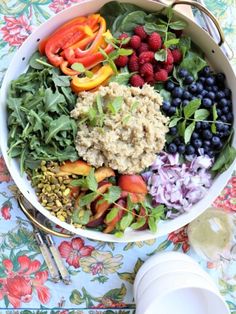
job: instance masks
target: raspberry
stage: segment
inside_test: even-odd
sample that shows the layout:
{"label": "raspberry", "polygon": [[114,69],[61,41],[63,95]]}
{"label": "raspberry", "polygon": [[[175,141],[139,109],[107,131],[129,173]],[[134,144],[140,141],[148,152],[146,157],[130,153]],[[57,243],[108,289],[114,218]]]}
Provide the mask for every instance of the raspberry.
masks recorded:
{"label": "raspberry", "polygon": [[158,33],[154,32],[149,36],[148,41],[149,49],[153,51],[156,51],[160,49],[162,45],[162,41],[161,37]]}
{"label": "raspberry", "polygon": [[115,61],[116,66],[121,67],[123,67],[127,65],[128,61],[128,56],[119,56]]}
{"label": "raspberry", "polygon": [[160,69],[160,70],[156,72],[154,76],[155,76],[156,81],[166,81],[168,78],[168,74],[166,70],[162,69]]}
{"label": "raspberry", "polygon": [[141,45],[138,49],[138,54],[142,54],[140,53],[145,52],[149,50],[148,44],[146,43],[141,43]]}
{"label": "raspberry", "polygon": [[152,62],[154,59],[154,52],[150,51],[145,51],[147,52],[142,52],[139,56],[139,64],[143,64],[148,62]]}
{"label": "raspberry", "polygon": [[172,50],[172,54],[174,61],[174,63],[179,63],[182,59],[182,54],[180,50],[176,48],[177,49]]}
{"label": "raspberry", "polygon": [[135,49],[135,50],[139,48],[141,44],[141,38],[139,36],[135,35],[133,35],[130,40],[129,44],[131,48]]}
{"label": "raspberry", "polygon": [[174,65],[172,64],[163,64],[162,69],[166,70],[168,72],[166,73],[171,73],[174,67]]}
{"label": "raspberry", "polygon": [[139,73],[140,71],[141,76],[153,76],[153,65],[150,63],[146,63],[142,65],[141,65],[140,69]]}
{"label": "raspberry", "polygon": [[[122,41],[123,40],[130,37],[128,34],[124,33],[123,33],[117,38]],[[121,46],[126,48],[129,44],[129,40],[128,43],[127,43],[123,45],[121,45]]]}
{"label": "raspberry", "polygon": [[167,49],[167,58],[165,62],[163,63],[168,65],[173,64],[174,60],[174,58],[173,57],[170,49]]}
{"label": "raspberry", "polygon": [[130,79],[130,84],[135,87],[142,87],[144,84],[145,83],[143,79],[140,75],[136,74],[134,74]]}
{"label": "raspberry", "polygon": [[131,72],[137,72],[139,69],[139,64],[137,55],[134,52],[130,57],[128,63],[128,67]]}
{"label": "raspberry", "polygon": [[154,85],[155,84],[155,80],[153,75],[150,75],[144,78],[145,82],[151,85]]}
{"label": "raspberry", "polygon": [[147,33],[145,31],[143,26],[139,25],[134,28],[134,33],[137,35],[143,40],[147,38]]}

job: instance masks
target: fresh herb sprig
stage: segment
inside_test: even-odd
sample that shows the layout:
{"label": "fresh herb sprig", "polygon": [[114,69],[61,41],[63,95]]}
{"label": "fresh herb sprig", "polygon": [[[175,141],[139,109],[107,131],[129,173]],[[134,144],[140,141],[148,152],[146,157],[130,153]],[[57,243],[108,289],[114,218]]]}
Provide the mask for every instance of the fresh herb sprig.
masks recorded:
{"label": "fresh herb sprig", "polygon": [[[142,227],[147,222],[151,231],[156,233],[157,229],[157,222],[163,218],[165,208],[164,205],[153,207],[151,203],[151,198],[148,196],[146,196],[145,201],[140,203],[133,203],[128,195],[127,200],[127,208],[121,205],[117,202],[121,195],[121,189],[117,186],[109,186],[107,193],[100,193],[96,179],[94,173],[94,169],[92,169],[88,176],[81,178],[83,179],[73,180],[71,183],[72,186],[79,186],[90,191],[80,198],[79,202],[78,207],[74,212],[73,216],[73,220],[77,223],[84,224],[84,225],[88,223],[91,215],[90,204],[98,197],[102,197],[102,199],[98,201],[98,205],[106,201],[114,206],[112,207],[105,218],[108,223],[112,221],[118,214],[120,210],[126,211],[126,213],[117,224],[117,228],[116,228],[119,232],[123,232],[129,226],[133,229],[137,229]],[[139,212],[143,210],[143,213]]]}
{"label": "fresh herb sprig", "polygon": [[[176,114],[172,116],[169,124],[169,128],[177,126],[180,136],[184,137],[185,144],[188,144],[194,131],[197,122],[207,122],[211,124],[212,133],[216,133],[216,124],[220,123],[229,125],[231,124],[220,121],[217,121],[218,116],[217,115],[216,107],[215,104],[212,108],[212,112],[206,109],[199,109],[201,105],[201,99],[194,99],[189,102],[187,106],[176,110]],[[206,120],[212,113],[213,120]]]}

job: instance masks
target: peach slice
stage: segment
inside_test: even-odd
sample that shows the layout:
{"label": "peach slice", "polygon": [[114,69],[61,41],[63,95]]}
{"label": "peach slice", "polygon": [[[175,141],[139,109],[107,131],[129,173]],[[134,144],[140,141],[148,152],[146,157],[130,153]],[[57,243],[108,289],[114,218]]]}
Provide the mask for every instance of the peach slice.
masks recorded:
{"label": "peach slice", "polygon": [[84,176],[88,175],[92,167],[85,162],[81,160],[76,160],[78,161],[70,162],[72,161],[67,161],[62,165],[60,167],[61,172],[65,172],[71,174],[83,175]]}
{"label": "peach slice", "polygon": [[128,197],[129,194],[131,202],[135,204],[136,203],[140,203],[144,201],[145,199],[145,194],[139,193],[133,193],[125,191],[122,191],[121,194],[121,199],[122,197],[124,198]]}
{"label": "peach slice", "polygon": [[121,175],[118,182],[119,187],[124,191],[125,191],[133,193],[147,194],[147,186],[145,182],[141,176],[139,175]]}
{"label": "peach slice", "polygon": [[95,177],[98,183],[109,177],[115,176],[115,173],[112,168],[108,167],[101,167],[96,170],[95,171]]}

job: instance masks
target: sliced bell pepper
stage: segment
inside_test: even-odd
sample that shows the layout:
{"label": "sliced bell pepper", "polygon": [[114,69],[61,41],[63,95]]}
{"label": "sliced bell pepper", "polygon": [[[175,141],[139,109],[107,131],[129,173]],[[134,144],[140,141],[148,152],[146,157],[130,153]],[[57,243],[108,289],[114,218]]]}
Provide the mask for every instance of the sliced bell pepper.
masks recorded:
{"label": "sliced bell pepper", "polygon": [[98,31],[94,41],[91,46],[88,49],[84,50],[79,49],[81,48],[76,48],[75,51],[75,56],[78,58],[90,55],[91,54],[98,50],[103,40],[103,33],[105,33],[106,29],[106,22],[104,18],[100,16],[98,22],[100,23],[100,27]]}
{"label": "sliced bell pepper", "polygon": [[71,83],[71,87],[73,91],[77,93],[81,91],[91,90],[97,86],[101,85],[107,78],[113,74],[113,71],[109,64],[105,64],[107,65],[102,66],[93,76],[92,78],[85,77],[81,78],[74,76]]}
{"label": "sliced bell pepper", "polygon": [[60,68],[62,72],[66,75],[71,76],[77,75],[80,73],[68,67],[68,63],[67,61],[63,61],[60,65]]}
{"label": "sliced bell pepper", "polygon": [[[77,63],[81,63],[83,64],[85,68],[90,69],[99,63],[105,60],[104,56],[101,52],[97,52],[93,54],[80,58],[78,58],[74,57],[73,50],[68,54],[65,54],[65,57],[69,63],[70,64]],[[107,54],[111,53],[114,49],[114,47],[113,46],[109,44],[104,50],[106,54]]]}

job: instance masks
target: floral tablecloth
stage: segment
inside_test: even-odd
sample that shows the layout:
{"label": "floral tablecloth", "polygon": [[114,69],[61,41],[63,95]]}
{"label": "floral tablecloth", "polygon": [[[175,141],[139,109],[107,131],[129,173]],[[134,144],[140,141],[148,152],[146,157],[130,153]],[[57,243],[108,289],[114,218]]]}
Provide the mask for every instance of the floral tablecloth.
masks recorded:
{"label": "floral tablecloth", "polygon": [[[135,313],[135,308],[132,291],[132,285],[136,272],[145,260],[151,255],[162,250],[175,250],[182,251],[194,257],[215,280],[228,303],[232,314],[236,312],[236,263],[224,264],[212,264],[198,258],[189,246],[185,228],[156,240],[125,244],[106,243],[88,240],[77,236],[70,240],[54,239],[72,278],[72,283],[69,287],[61,283],[56,284],[51,281],[45,264],[33,236],[31,225],[20,210],[15,198],[17,190],[8,173],[0,152],[0,313],[11,312],[26,314],[35,313],[75,313],[80,314],[119,313]],[[51,16],[72,5],[79,2],[79,0],[0,0],[0,78],[2,78],[14,53],[31,32],[40,24]],[[236,4],[234,0],[206,0],[206,5],[220,20],[226,34],[228,42],[235,51],[236,49]],[[224,190],[213,205],[222,207],[226,210],[236,210],[236,177],[232,177]],[[231,62],[236,66],[236,58]]]}

